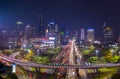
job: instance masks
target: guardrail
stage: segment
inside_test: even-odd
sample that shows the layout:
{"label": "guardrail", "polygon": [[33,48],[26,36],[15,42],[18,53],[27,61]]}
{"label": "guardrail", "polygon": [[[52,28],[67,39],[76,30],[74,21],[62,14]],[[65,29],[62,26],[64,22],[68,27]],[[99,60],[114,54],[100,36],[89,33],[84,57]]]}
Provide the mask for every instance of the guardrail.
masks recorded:
{"label": "guardrail", "polygon": [[40,68],[66,68],[77,69],[75,68],[80,69],[92,69],[101,68],[112,67],[116,67],[120,66],[120,63],[114,63],[102,64],[88,65],[68,65],[60,66],[52,65],[54,66],[50,65],[47,65],[35,63],[29,62],[23,62],[19,60],[9,57],[2,55],[0,55],[0,58],[7,61],[15,64],[18,65],[30,67],[34,67],[37,68],[35,67]]}

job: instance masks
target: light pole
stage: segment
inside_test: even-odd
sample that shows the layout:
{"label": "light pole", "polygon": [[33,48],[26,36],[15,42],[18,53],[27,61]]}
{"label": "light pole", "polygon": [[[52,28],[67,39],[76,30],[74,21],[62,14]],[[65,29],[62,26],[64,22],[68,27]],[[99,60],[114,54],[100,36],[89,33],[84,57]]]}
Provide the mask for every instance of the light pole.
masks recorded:
{"label": "light pole", "polygon": [[11,49],[11,45],[9,45],[9,51]]}
{"label": "light pole", "polygon": [[26,46],[26,45],[24,43],[23,48],[24,50]]}
{"label": "light pole", "polygon": [[99,51],[98,50],[94,51],[96,52],[96,57],[98,58]]}
{"label": "light pole", "polygon": [[112,56],[114,52],[114,51],[112,48],[111,50]]}
{"label": "light pole", "polygon": [[39,55],[39,51],[40,52],[38,48],[37,50],[37,55]]}

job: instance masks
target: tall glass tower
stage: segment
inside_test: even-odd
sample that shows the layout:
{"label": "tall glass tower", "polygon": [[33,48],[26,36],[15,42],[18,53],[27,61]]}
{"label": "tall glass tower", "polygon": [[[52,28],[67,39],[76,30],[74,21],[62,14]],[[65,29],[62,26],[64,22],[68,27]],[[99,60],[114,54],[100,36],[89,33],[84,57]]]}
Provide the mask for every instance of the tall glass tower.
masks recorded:
{"label": "tall glass tower", "polygon": [[95,37],[94,31],[95,30],[91,28],[87,30],[87,41],[89,42],[93,42]]}
{"label": "tall glass tower", "polygon": [[40,37],[44,37],[45,36],[45,32],[44,23],[44,16],[41,14],[39,14],[39,24],[38,33]]}
{"label": "tall glass tower", "polygon": [[85,40],[85,29],[83,28],[81,28],[80,38],[82,41]]}
{"label": "tall glass tower", "polygon": [[108,46],[113,43],[113,31],[111,27],[107,26],[105,25],[107,24],[104,24],[103,29],[103,43],[107,46]]}

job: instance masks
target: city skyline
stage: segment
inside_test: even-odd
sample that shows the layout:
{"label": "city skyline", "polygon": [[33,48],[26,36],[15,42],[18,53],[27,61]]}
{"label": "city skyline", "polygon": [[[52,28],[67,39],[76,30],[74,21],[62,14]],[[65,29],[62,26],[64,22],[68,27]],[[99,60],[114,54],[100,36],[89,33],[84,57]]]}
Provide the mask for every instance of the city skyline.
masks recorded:
{"label": "city skyline", "polygon": [[[32,24],[30,25],[39,27],[39,20],[38,15],[43,13],[45,21],[45,25],[46,27],[49,21],[54,21],[60,24],[60,26],[65,26],[66,28],[71,30],[71,28],[75,30],[80,30],[81,27],[92,27],[98,31],[96,34],[100,35],[99,33],[101,32],[102,28],[104,22],[106,22],[108,26],[110,26],[114,28],[115,32],[115,37],[118,37],[119,35],[119,15],[120,11],[118,8],[120,7],[119,5],[119,1],[117,2],[116,0],[116,2],[105,0],[107,1],[99,1],[91,0],[93,1],[81,0],[65,0],[67,1],[59,0],[53,0],[49,1],[45,0],[44,1],[40,0],[41,1],[37,0],[22,1],[14,0],[10,1],[6,0],[4,1],[0,1],[0,10],[1,8],[0,15],[0,26],[3,27],[7,26],[8,27],[16,27],[16,22],[18,21],[22,21],[26,27],[27,24]],[[101,29],[101,30],[97,30],[100,29]],[[75,27],[77,28],[74,28]]]}
{"label": "city skyline", "polygon": [[120,72],[120,34],[119,30],[120,24],[119,25],[120,17],[120,11],[119,6],[120,8],[119,1],[105,0],[0,0],[0,79],[58,79],[107,79],[119,79],[120,77],[119,70]]}

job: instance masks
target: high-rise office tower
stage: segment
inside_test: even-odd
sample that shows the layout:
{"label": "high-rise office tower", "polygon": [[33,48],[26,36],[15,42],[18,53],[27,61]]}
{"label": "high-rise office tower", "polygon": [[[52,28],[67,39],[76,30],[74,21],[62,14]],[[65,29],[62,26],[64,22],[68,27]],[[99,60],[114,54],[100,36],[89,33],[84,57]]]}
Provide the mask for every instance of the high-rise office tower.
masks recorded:
{"label": "high-rise office tower", "polygon": [[51,33],[58,33],[59,32],[59,28],[57,23],[53,22],[49,22],[49,23],[47,27],[47,28],[50,34]]}
{"label": "high-rise office tower", "polygon": [[61,45],[65,43],[64,42],[66,34],[65,35],[66,30],[65,26],[60,26],[59,29],[59,41]]}
{"label": "high-rise office tower", "polygon": [[91,28],[87,30],[87,41],[89,42],[93,42],[95,37],[94,33],[94,29]]}
{"label": "high-rise office tower", "polygon": [[58,42],[58,33],[59,31],[58,24],[54,22],[49,22],[47,27],[46,30],[46,38],[47,38],[52,41],[55,41],[53,42],[57,44]]}
{"label": "high-rise office tower", "polygon": [[40,37],[44,37],[45,36],[45,32],[44,23],[44,16],[41,14],[39,14],[39,24],[38,33]]}
{"label": "high-rise office tower", "polygon": [[80,40],[84,41],[85,39],[85,29],[83,28],[81,28],[80,36]]}
{"label": "high-rise office tower", "polygon": [[33,30],[31,26],[29,25],[27,25],[25,29],[25,39],[28,39],[33,37]]}
{"label": "high-rise office tower", "polygon": [[35,26],[32,27],[33,37],[36,37],[37,35],[37,31],[36,33],[37,30]]}
{"label": "high-rise office tower", "polygon": [[24,28],[23,24],[25,23],[18,21],[17,21],[16,25],[17,23],[17,28],[16,33],[19,39],[21,39],[24,35]]}
{"label": "high-rise office tower", "polygon": [[3,47],[7,47],[8,43],[8,39],[7,39],[9,35],[9,33],[8,28],[0,28],[0,48]]}
{"label": "high-rise office tower", "polygon": [[79,32],[76,30],[74,34],[75,35],[73,35],[77,42],[79,39]]}
{"label": "high-rise office tower", "polygon": [[109,45],[113,43],[113,32],[111,27],[107,26],[106,27],[106,23],[104,23],[103,30],[103,42],[105,45]]}

